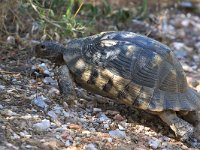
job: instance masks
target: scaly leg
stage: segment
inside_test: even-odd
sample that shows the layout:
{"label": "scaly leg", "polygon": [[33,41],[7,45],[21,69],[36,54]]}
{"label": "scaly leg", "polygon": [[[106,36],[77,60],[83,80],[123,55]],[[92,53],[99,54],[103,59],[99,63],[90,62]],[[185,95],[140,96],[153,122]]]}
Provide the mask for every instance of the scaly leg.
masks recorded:
{"label": "scaly leg", "polygon": [[194,136],[198,141],[199,143],[200,141],[200,111],[191,111],[193,112],[189,112],[188,115],[185,116],[186,119],[193,124],[194,124],[195,128]]}
{"label": "scaly leg", "polygon": [[185,141],[189,140],[191,135],[193,134],[194,130],[193,126],[187,122],[180,118],[176,115],[176,112],[170,111],[163,111],[165,112],[161,112],[159,115],[160,118],[169,125],[171,129],[175,132],[176,136],[180,138],[182,140],[180,141]]}
{"label": "scaly leg", "polygon": [[65,65],[58,67],[58,74],[57,72],[58,78],[58,83],[60,91],[60,92],[62,95],[62,99],[68,103],[71,104],[73,104],[75,99],[76,99],[76,97],[75,86],[69,71],[68,67]]}

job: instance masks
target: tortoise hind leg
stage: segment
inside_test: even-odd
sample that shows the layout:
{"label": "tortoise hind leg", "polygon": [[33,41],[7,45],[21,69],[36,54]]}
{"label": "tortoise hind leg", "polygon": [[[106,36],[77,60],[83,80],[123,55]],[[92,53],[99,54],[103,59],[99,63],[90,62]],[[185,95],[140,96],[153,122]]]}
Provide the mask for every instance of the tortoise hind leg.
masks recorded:
{"label": "tortoise hind leg", "polygon": [[170,111],[164,111],[158,114],[161,119],[170,126],[171,129],[175,132],[176,136],[180,138],[182,142],[183,141],[187,141],[191,138],[190,137],[193,133],[194,129],[192,125],[180,118],[176,115],[176,112]]}
{"label": "tortoise hind leg", "polygon": [[199,143],[200,141],[200,111],[192,111],[187,114],[189,115],[184,116],[184,118],[193,124],[194,124],[195,128],[194,136],[198,141]]}

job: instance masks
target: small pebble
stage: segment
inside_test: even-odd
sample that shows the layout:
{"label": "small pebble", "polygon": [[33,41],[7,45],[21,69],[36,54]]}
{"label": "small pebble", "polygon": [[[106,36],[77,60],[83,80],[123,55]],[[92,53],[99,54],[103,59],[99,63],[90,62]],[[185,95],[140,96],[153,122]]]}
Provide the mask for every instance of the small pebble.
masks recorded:
{"label": "small pebble", "polygon": [[107,124],[102,125],[104,126],[104,129],[109,129],[109,125]]}
{"label": "small pebble", "polygon": [[100,112],[103,111],[99,108],[93,108],[93,112]]}
{"label": "small pebble", "polygon": [[17,44],[15,42],[15,37],[13,36],[8,36],[7,39],[7,43],[13,45]]}
{"label": "small pebble", "polygon": [[197,87],[199,84],[199,82],[197,80],[193,79],[192,78],[191,84],[193,87]]}
{"label": "small pebble", "polygon": [[117,150],[129,150],[125,147],[124,147],[120,146]]}
{"label": "small pebble", "polygon": [[22,137],[29,138],[33,135],[31,135],[26,131],[22,131],[24,132],[20,132],[19,135]]}
{"label": "small pebble", "polygon": [[126,130],[124,127],[119,124],[118,125],[119,130],[123,131]]}
{"label": "small pebble", "polygon": [[59,117],[55,114],[55,112],[51,110],[52,111],[48,111],[47,115],[48,113],[48,117],[49,116],[54,120],[55,120]]}
{"label": "small pebble", "polygon": [[67,127],[70,129],[77,129],[75,130],[80,129],[81,129],[81,126],[76,124],[71,124]]}
{"label": "small pebble", "polygon": [[192,67],[186,64],[182,64],[182,66],[184,70],[185,71],[189,72],[193,72],[193,69],[191,68]]}
{"label": "small pebble", "polygon": [[196,88],[197,91],[200,92],[200,86],[199,84]]}
{"label": "small pebble", "polygon": [[53,107],[53,111],[57,114],[59,114],[63,113],[63,107],[62,107],[58,105],[57,105]]}
{"label": "small pebble", "polygon": [[57,81],[52,79],[51,77],[45,77],[43,80],[44,83],[47,84],[54,85],[58,85]]}
{"label": "small pebble", "polygon": [[113,119],[119,121],[120,121],[124,120],[124,116],[123,118],[120,114],[118,114],[114,116]]}
{"label": "small pebble", "polygon": [[161,143],[161,141],[157,139],[150,139],[148,142],[149,146],[154,149],[157,149]]}
{"label": "small pebble", "polygon": [[48,106],[45,101],[46,99],[48,99],[43,96],[39,96],[34,99],[32,101],[33,104],[43,109],[47,109],[48,107]]}
{"label": "small pebble", "polygon": [[7,116],[14,116],[18,115],[18,114],[9,109],[4,109],[6,110],[2,110],[0,113],[1,114]]}
{"label": "small pebble", "polygon": [[0,109],[3,109],[3,107],[0,103]]}
{"label": "small pebble", "polygon": [[196,62],[200,62],[200,56],[196,55],[194,55],[192,56],[194,61]]}
{"label": "small pebble", "polygon": [[45,131],[49,129],[50,125],[50,121],[46,119],[42,120],[41,122],[34,124],[33,123],[33,128],[34,128],[38,131]]}
{"label": "small pebble", "polygon": [[11,140],[20,139],[20,136],[15,133],[12,134],[14,135],[9,138],[13,139]]}
{"label": "small pebble", "polygon": [[126,133],[123,131],[121,131],[117,129],[118,130],[115,130],[109,131],[109,135],[114,138],[119,138],[123,139],[126,138]]}
{"label": "small pebble", "polygon": [[68,147],[73,143],[69,140],[68,139],[65,143],[65,146]]}
{"label": "small pebble", "polygon": [[177,58],[183,58],[187,56],[188,55],[186,51],[182,50],[178,50],[174,51],[174,52]]}
{"label": "small pebble", "polygon": [[98,119],[98,122],[110,122],[111,121],[103,112]]}
{"label": "small pebble", "polygon": [[182,50],[183,48],[184,46],[185,48],[185,44],[180,42],[173,42],[172,45],[176,50]]}
{"label": "small pebble", "polygon": [[88,150],[98,150],[95,146],[95,145],[91,143],[87,145],[86,145],[85,149]]}
{"label": "small pebble", "polygon": [[107,140],[110,144],[112,142],[112,138],[107,138]]}
{"label": "small pebble", "polygon": [[50,72],[48,68],[45,63],[42,63],[37,66],[40,67],[42,69],[43,69],[44,74],[50,75]]}
{"label": "small pebble", "polygon": [[5,88],[5,86],[1,85],[0,86],[0,91],[3,91]]}

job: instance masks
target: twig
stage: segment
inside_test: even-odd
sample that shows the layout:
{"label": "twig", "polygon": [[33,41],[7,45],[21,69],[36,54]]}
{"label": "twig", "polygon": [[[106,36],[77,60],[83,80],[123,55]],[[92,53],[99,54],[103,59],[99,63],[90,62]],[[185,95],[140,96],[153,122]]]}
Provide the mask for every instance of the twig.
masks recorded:
{"label": "twig", "polygon": [[21,74],[17,72],[12,72],[1,70],[0,69],[0,73],[10,74],[14,74],[19,75]]}
{"label": "twig", "polygon": [[84,3],[84,0],[83,0],[80,5],[75,14],[74,13],[74,18],[75,18],[82,7]]}

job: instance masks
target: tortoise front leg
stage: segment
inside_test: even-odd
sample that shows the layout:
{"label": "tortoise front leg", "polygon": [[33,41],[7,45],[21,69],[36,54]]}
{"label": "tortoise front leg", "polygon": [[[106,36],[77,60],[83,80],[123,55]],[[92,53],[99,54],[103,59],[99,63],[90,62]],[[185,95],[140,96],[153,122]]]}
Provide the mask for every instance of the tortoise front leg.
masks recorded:
{"label": "tortoise front leg", "polygon": [[163,112],[162,112],[158,114],[161,119],[169,125],[171,129],[175,132],[176,136],[180,138],[182,142],[183,141],[189,141],[190,137],[193,133],[194,131],[194,127],[190,124],[177,116],[176,113],[177,112],[169,111],[165,111]]}
{"label": "tortoise front leg", "polygon": [[76,99],[76,97],[75,86],[69,71],[68,67],[65,65],[59,67],[57,73],[58,79],[58,83],[60,92],[62,95],[62,100],[66,101],[69,104],[73,104],[75,99]]}

